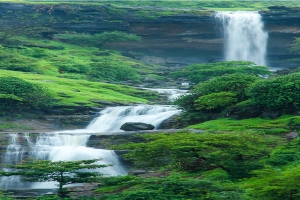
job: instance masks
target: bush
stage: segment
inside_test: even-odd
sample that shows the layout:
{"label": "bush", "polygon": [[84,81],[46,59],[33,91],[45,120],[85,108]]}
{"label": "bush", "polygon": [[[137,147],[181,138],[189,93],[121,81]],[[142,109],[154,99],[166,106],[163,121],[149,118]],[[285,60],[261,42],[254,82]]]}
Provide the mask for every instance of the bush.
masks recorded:
{"label": "bush", "polygon": [[217,168],[226,171],[232,179],[245,177],[249,176],[252,169],[257,169],[263,166],[257,162],[257,159],[266,155],[270,149],[270,144],[274,144],[275,137],[271,137],[248,134],[212,134],[182,133],[175,133],[171,134],[154,134],[142,135],[138,136],[148,140],[148,142],[135,144],[131,143],[123,144],[114,148],[133,150],[124,156],[134,162],[137,166],[160,167],[168,167],[173,170],[190,171],[204,171]]}
{"label": "bush", "polygon": [[286,124],[289,129],[292,130],[299,130],[300,128],[300,118],[298,115],[297,117],[293,117],[288,120]]}
{"label": "bush", "polygon": [[100,63],[95,63],[91,65],[91,70],[89,74],[88,74],[91,79],[101,80],[118,81],[122,81],[133,80],[138,81],[140,78],[136,70],[131,67],[132,66],[126,65],[120,65],[119,63],[109,62],[104,62],[102,63],[98,62]]}
{"label": "bush", "polygon": [[296,73],[294,74],[290,74],[285,76],[281,76],[273,78],[262,80],[255,83],[249,88],[249,94],[253,103],[257,106],[263,107],[263,108],[272,110],[273,109],[299,109],[300,99],[300,92],[299,94],[300,86],[300,73]]}
{"label": "bush", "polygon": [[201,96],[195,101],[195,106],[197,110],[210,110],[224,108],[228,106],[232,105],[237,102],[237,99],[235,94],[230,92],[220,92],[218,93],[212,93],[207,95]]}
{"label": "bush", "polygon": [[[8,110],[19,109],[28,109],[32,108],[39,109],[44,109],[53,106],[55,100],[48,89],[42,86],[28,82],[19,78],[13,77],[0,77],[0,92],[1,96],[0,97],[1,103],[0,108]],[[14,102],[10,102],[11,99]]]}
{"label": "bush", "polygon": [[201,64],[194,64],[187,67],[179,71],[172,73],[173,76],[179,78],[187,78],[191,81],[195,83],[203,82],[212,78],[221,76],[227,74],[232,74],[236,73],[247,74],[258,75],[256,74],[266,75],[270,74],[270,72],[267,67],[262,66],[258,66],[251,62],[245,61],[228,61],[226,62],[209,63]]}
{"label": "bush", "polygon": [[114,31],[112,32],[105,32],[98,34],[93,35],[89,34],[80,34],[76,33],[66,34],[57,34],[55,35],[55,39],[78,45],[87,46],[92,46],[100,48],[103,45],[109,43],[117,42],[130,41],[140,41],[141,39],[142,38],[133,34],[129,34],[122,32],[118,31]]}
{"label": "bush", "polygon": [[192,91],[201,95],[207,95],[213,93],[226,92],[230,92],[236,94],[236,97],[238,101],[242,101],[247,99],[248,97],[247,93],[246,92],[247,88],[251,86],[254,82],[258,80],[258,78],[254,75],[243,74],[239,73],[235,73],[235,74],[226,75],[219,77],[213,78],[207,81],[199,83]]}

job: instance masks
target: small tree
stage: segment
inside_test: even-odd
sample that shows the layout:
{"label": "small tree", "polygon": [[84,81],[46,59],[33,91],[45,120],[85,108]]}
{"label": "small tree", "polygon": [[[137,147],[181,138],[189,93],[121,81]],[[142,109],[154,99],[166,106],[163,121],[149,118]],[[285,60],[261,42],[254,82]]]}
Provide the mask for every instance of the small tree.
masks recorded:
{"label": "small tree", "polygon": [[92,160],[66,161],[62,161],[52,162],[48,160],[38,160],[34,162],[30,162],[26,161],[17,165],[8,165],[9,168],[16,169],[16,171],[4,172],[5,171],[0,172],[0,176],[21,176],[24,181],[33,182],[49,182],[53,181],[58,182],[58,188],[59,186],[58,192],[59,196],[65,196],[66,192],[62,187],[69,184],[78,183],[93,182],[97,180],[97,179],[101,174],[97,172],[93,172],[83,171],[81,170],[89,169],[93,169],[107,167],[107,165],[92,164],[100,159],[94,159]]}

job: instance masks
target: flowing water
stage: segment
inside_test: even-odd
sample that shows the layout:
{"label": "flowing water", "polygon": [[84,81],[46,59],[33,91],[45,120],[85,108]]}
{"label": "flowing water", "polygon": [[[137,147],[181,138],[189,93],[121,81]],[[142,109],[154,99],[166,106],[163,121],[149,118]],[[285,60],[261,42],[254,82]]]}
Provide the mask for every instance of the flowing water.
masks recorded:
{"label": "flowing water", "polygon": [[[103,174],[110,176],[119,175],[123,175],[127,173],[120,163],[117,156],[114,151],[90,148],[85,144],[88,142],[90,135],[85,133],[118,132],[124,132],[119,128],[126,122],[142,122],[152,124],[157,129],[162,121],[180,112],[180,111],[171,106],[149,105],[139,105],[137,106],[127,106],[109,107],[99,112],[99,116],[95,119],[84,129],[61,131],[50,133],[40,133],[34,142],[31,141],[28,134],[11,134],[11,144],[8,146],[4,162],[7,164],[15,164],[20,162],[23,160],[24,154],[34,159],[45,159],[53,161],[57,161],[61,160],[66,161],[70,161],[100,158],[103,159],[97,164],[113,164],[113,166],[102,168],[97,171]],[[9,177],[7,178],[2,178],[0,182],[0,187],[5,189],[14,188],[52,188],[56,187],[54,182],[46,183],[24,183],[20,182],[19,177]],[[64,134],[66,133],[72,133],[72,135]]]}
{"label": "flowing water", "polygon": [[234,12],[226,11],[215,12],[214,18],[220,20],[223,26],[225,41],[225,58],[227,61],[238,60],[252,61],[258,65],[266,66],[266,60],[265,60],[268,35],[264,30],[264,25],[262,21],[261,17],[259,13],[254,11],[238,11]]}

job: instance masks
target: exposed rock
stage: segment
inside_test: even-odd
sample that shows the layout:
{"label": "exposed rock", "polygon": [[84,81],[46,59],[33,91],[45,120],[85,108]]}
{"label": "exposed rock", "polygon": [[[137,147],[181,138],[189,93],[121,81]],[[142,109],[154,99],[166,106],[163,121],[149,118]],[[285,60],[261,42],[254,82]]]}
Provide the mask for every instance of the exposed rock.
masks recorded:
{"label": "exposed rock", "polygon": [[158,128],[161,129],[169,129],[176,128],[176,117],[178,117],[178,115],[173,115],[173,116],[163,121],[162,122],[159,126]]}
{"label": "exposed rock", "polygon": [[153,125],[139,122],[126,122],[126,123],[122,125],[120,129],[126,131],[132,131],[147,130],[153,130],[155,127]]}
{"label": "exposed rock", "polygon": [[128,172],[129,175],[137,175],[146,174],[147,172],[147,170],[136,170]]}
{"label": "exposed rock", "polygon": [[296,132],[289,132],[291,133],[287,133],[285,136],[286,139],[291,140],[296,138],[300,135]]}

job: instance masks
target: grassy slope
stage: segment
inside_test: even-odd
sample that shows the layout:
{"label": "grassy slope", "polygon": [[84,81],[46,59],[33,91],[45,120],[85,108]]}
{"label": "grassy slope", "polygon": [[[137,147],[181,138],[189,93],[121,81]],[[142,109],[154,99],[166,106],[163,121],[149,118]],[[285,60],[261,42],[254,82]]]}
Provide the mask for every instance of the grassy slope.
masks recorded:
{"label": "grassy slope", "polygon": [[[121,65],[131,66],[141,74],[147,74],[153,72],[157,66],[149,66],[127,57],[122,56],[118,52],[111,50],[101,50],[91,47],[83,47],[64,43],[57,41],[37,39],[30,39],[22,37],[15,37],[20,45],[14,46],[0,46],[0,56],[1,60],[0,67],[0,76],[12,76],[17,77],[46,86],[52,91],[55,97],[61,100],[58,104],[63,105],[82,105],[93,106],[98,105],[90,100],[99,100],[111,102],[136,103],[147,103],[148,101],[144,99],[155,98],[155,94],[144,91],[138,90],[128,86],[124,86],[99,82],[94,82],[88,81],[88,74],[80,73],[69,73],[60,71],[58,66],[62,65],[70,67],[80,65],[85,66],[105,60]],[[34,71],[26,72],[4,70],[8,65],[16,66],[33,67]]]}
{"label": "grassy slope", "polygon": [[251,119],[236,120],[227,118],[223,118],[215,120],[208,121],[203,123],[190,126],[188,128],[205,130],[206,131],[216,133],[220,133],[229,132],[236,133],[243,132],[248,131],[246,132],[260,133],[275,134],[286,133],[289,131],[286,126],[287,121],[294,116],[282,116],[281,118],[275,119],[249,118]]}
{"label": "grassy slope", "polygon": [[130,93],[134,94],[137,90],[130,87],[98,82],[91,82],[84,80],[78,80],[62,78],[51,76],[34,74],[22,72],[18,72],[7,70],[0,70],[0,76],[12,76],[21,78],[34,83],[38,83],[49,88],[53,93],[56,97],[60,99],[60,104],[67,105],[74,105],[83,104],[91,106],[96,104],[91,102],[90,100],[103,100],[112,102],[137,103],[145,103],[148,101],[141,98],[130,96]]}

